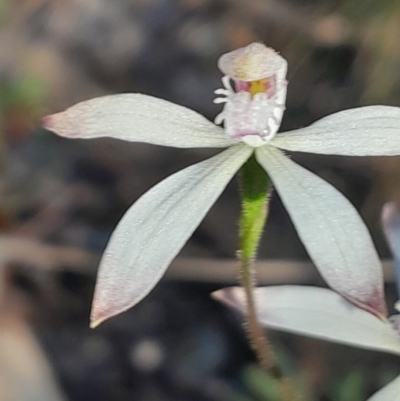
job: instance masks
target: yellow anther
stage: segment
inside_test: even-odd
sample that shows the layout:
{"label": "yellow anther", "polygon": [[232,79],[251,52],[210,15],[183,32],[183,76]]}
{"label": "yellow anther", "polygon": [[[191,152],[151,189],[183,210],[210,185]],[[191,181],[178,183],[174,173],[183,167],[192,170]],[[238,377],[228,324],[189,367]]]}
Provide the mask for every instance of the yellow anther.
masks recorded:
{"label": "yellow anther", "polygon": [[267,90],[269,85],[268,84],[268,78],[264,78],[264,79],[257,80],[249,82],[249,90],[248,90],[252,97],[257,93],[265,93]]}

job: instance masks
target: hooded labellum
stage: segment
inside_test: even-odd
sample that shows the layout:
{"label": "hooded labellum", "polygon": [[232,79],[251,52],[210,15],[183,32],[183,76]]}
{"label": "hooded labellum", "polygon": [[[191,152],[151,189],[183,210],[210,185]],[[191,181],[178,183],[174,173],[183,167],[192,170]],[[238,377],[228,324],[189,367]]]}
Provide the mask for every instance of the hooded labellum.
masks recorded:
{"label": "hooded labellum", "polygon": [[287,85],[285,80],[287,63],[278,53],[258,42],[221,56],[219,66],[224,73],[224,89],[218,89],[216,103],[225,103],[222,112],[216,119],[217,124],[224,122],[224,128],[214,124],[196,112],[163,100],[140,94],[124,94],[101,97],[80,103],[60,113],[44,118],[44,127],[62,136],[72,138],[114,137],[121,140],[136,141],[181,148],[227,148],[214,157],[186,168],[167,178],[141,196],[122,218],[112,235],[104,254],[99,269],[91,317],[93,326],[135,305],[151,291],[232,178],[252,154],[270,177],[311,259],[330,286],[353,303],[380,316],[386,315],[380,262],[369,233],[357,212],[350,202],[331,185],[285,156],[283,150],[317,153],[361,156],[366,155],[400,155],[400,109],[395,107],[373,106],[343,111],[324,118],[307,128],[276,134],[284,112]]}
{"label": "hooded labellum", "polygon": [[[286,90],[286,78],[287,62],[273,50],[259,43],[254,43],[248,46],[224,55],[219,60],[219,69],[226,74],[222,79],[224,89],[215,90],[215,94],[224,96],[214,100],[215,103],[225,103],[223,110],[215,119],[216,125],[224,122],[225,132],[228,137],[241,140],[250,146],[258,147],[265,144],[274,137],[280,125],[285,106]],[[231,87],[230,80],[234,82],[235,90]]]}
{"label": "hooded labellum", "polygon": [[[254,293],[258,319],[262,325],[269,328],[298,334],[357,347],[389,353],[400,356],[400,315],[393,316],[388,319],[381,319],[349,302],[338,294],[328,289],[303,286],[270,286],[272,287],[257,288]],[[238,287],[233,287],[215,292],[212,296],[245,314],[246,308],[246,298],[243,289]],[[371,397],[368,401],[400,401],[400,376]]]}

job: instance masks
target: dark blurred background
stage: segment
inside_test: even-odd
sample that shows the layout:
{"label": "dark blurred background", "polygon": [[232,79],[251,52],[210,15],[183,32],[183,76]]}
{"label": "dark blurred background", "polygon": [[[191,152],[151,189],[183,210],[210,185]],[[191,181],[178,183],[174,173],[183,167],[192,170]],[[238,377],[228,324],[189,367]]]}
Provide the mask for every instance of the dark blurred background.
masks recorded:
{"label": "dark blurred background", "polygon": [[[40,128],[40,118],[83,100],[110,93],[143,92],[189,107],[213,120],[221,107],[212,103],[213,91],[221,86],[217,60],[221,54],[259,40],[280,52],[289,62],[287,107],[281,130],[295,129],[339,110],[371,104],[400,105],[400,1],[391,0],[1,0],[0,5],[0,194],[0,303],[0,401],[98,401],[275,400],[273,386],[254,365],[254,357],[246,341],[240,317],[209,298],[210,291],[234,283],[236,278],[237,220],[239,209],[237,182],[233,181],[193,236],[170,273],[147,299],[130,311],[91,331],[87,325],[98,260],[114,227],[127,208],[147,189],[172,173],[212,154],[213,150],[180,150],[110,140],[73,141],[60,138]],[[272,339],[286,372],[294,374],[308,400],[362,401],[396,373],[397,359],[273,332]],[[354,203],[368,224],[382,258],[389,256],[380,225],[381,204],[390,200],[400,205],[400,158],[351,158],[295,154],[292,158],[332,183]],[[283,282],[322,284],[314,270],[286,260],[307,262],[307,257],[281,204],[274,195],[267,227],[259,252],[261,259],[277,259],[272,272],[267,262],[262,265],[262,284]],[[395,299],[393,283],[388,283],[390,302]]]}

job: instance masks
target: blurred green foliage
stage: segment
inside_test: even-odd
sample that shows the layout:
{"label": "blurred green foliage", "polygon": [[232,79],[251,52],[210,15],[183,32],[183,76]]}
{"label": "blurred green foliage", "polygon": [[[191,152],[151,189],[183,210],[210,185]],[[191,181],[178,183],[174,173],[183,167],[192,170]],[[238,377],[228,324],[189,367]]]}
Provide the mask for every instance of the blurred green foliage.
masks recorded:
{"label": "blurred green foliage", "polygon": [[6,80],[0,80],[0,106],[2,110],[16,109],[20,108],[33,110],[37,108],[44,99],[46,94],[45,86],[41,79],[31,76],[27,76],[15,79],[10,82]]}
{"label": "blurred green foliage", "polygon": [[338,401],[363,401],[366,399],[365,382],[365,376],[361,370],[356,370],[346,375],[343,379],[339,381],[335,381],[333,386],[331,389],[332,399]]}

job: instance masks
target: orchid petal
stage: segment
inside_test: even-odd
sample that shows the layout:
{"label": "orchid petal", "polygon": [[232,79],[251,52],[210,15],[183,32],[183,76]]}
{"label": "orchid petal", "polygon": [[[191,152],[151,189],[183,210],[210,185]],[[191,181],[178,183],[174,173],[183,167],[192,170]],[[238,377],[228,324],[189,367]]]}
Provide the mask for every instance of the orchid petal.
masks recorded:
{"label": "orchid petal", "polygon": [[383,291],[383,280],[381,264],[368,230],[356,210],[346,198],[331,185],[319,177],[290,160],[279,149],[269,146],[256,149],[256,158],[267,172],[272,180],[277,191],[290,216],[300,238],[314,263],[329,285],[352,302],[365,309],[380,316],[386,316],[386,309]]}
{"label": "orchid petal", "polygon": [[[277,330],[286,331],[334,342],[396,354],[400,356],[400,337],[387,320],[382,320],[349,302],[338,294],[328,289],[304,286],[272,286],[274,287],[255,288],[254,293],[258,319],[262,325]],[[244,290],[238,286],[218,291],[212,295],[217,299],[245,313],[246,307],[246,298]]]}
{"label": "orchid petal", "polygon": [[167,178],[142,196],[126,213],[113,233],[100,264],[91,317],[93,327],[110,317],[122,312],[135,305],[147,295],[160,279],[169,265],[192,234],[233,176],[253,151],[243,145],[237,145],[209,159],[189,167]]}
{"label": "orchid petal", "polygon": [[269,144],[285,150],[323,154],[328,154],[356,156],[400,155],[400,108],[387,106],[368,106],[359,108],[342,111],[326,117],[305,128],[278,134]]}
{"label": "orchid petal", "polygon": [[111,137],[127,141],[151,143],[159,145],[183,148],[210,147],[226,147],[238,142],[227,138],[222,128],[217,126],[199,114],[189,109],[158,98],[139,94],[121,94],[101,97],[79,103],[62,112],[45,117],[42,124],[45,128],[65,137],[86,139],[102,137]]}
{"label": "orchid petal", "polygon": [[400,376],[399,376],[391,382],[386,386],[372,396],[366,401],[400,401]]}

